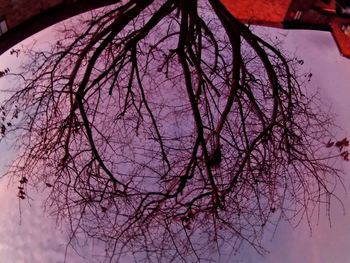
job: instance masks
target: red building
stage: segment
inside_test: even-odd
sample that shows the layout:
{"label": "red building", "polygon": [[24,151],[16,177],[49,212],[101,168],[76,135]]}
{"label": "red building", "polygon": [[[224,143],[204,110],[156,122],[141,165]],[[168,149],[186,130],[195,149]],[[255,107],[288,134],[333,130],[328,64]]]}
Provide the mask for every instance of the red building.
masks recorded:
{"label": "red building", "polygon": [[350,0],[221,0],[234,16],[240,20],[246,23],[290,29],[305,29],[329,31],[332,33],[342,55],[350,58]]}

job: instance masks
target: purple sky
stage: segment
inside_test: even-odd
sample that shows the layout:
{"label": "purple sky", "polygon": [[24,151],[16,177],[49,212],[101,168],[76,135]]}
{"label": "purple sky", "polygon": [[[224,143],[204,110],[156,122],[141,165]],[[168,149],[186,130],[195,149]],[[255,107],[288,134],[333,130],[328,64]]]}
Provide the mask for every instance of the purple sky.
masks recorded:
{"label": "purple sky", "polygon": [[[293,263],[297,262],[316,263],[324,262],[331,263],[345,263],[350,257],[350,200],[339,187],[339,196],[343,198],[345,209],[345,216],[335,203],[332,215],[332,228],[326,217],[322,216],[319,222],[313,222],[312,236],[308,227],[304,224],[293,230],[290,226],[282,222],[278,228],[275,236],[271,241],[272,235],[267,233],[265,245],[272,252],[263,258],[250,249],[245,247],[231,262],[251,263],[255,262],[270,263]],[[2,178],[0,184],[0,261],[4,263],[62,262],[65,248],[66,238],[63,229],[56,229],[54,220],[47,217],[40,205],[41,198],[39,194],[33,194],[33,199],[30,203],[22,202],[22,224],[19,225],[19,212],[15,186],[8,186],[8,178]],[[294,53],[305,61],[304,69],[313,73],[312,88],[316,87],[320,88],[321,95],[325,102],[325,107],[329,108],[338,115],[337,123],[342,129],[337,130],[337,135],[341,138],[349,136],[350,126],[349,118],[350,106],[350,60],[341,57],[330,33],[324,32],[298,31],[279,31],[273,30],[273,34],[277,34],[280,38],[284,38],[284,48],[290,52]],[[83,253],[88,257],[84,260],[76,256],[74,252],[70,253],[68,262],[97,262],[89,256],[95,253],[91,244],[83,248]],[[11,56],[5,54],[0,57],[0,71],[5,67],[13,68],[16,62]],[[4,155],[6,160],[11,156],[4,143],[0,144],[1,164],[5,164]],[[50,39],[52,35],[52,30],[48,30],[35,37],[38,41]],[[349,164],[344,162],[345,178],[350,176]],[[350,190],[350,179],[344,181]],[[0,84],[2,89],[5,84],[2,80]]]}
{"label": "purple sky", "polygon": [[[257,255],[250,249],[244,249],[239,257],[243,262],[249,263],[253,262],[272,263],[277,263],[281,262],[288,263],[302,262],[311,263],[342,263],[347,262],[350,257],[350,201],[340,186],[337,194],[343,199],[345,210],[345,216],[339,206],[336,202],[332,203],[331,227],[324,211],[318,223],[316,219],[312,223],[312,234],[305,221],[299,228],[293,229],[285,223],[280,225],[275,236],[271,242],[271,234],[266,237],[268,241],[264,243],[271,253],[263,258]],[[290,52],[294,53],[304,60],[304,69],[313,73],[313,79],[311,83],[310,89],[319,88],[325,107],[338,115],[335,123],[342,128],[335,131],[336,135],[341,138],[349,136],[350,126],[349,118],[350,112],[350,60],[340,56],[335,43],[330,33],[326,32],[304,31],[291,31],[273,30],[279,37],[285,36],[284,41],[284,48]],[[348,189],[350,189],[350,179],[345,180],[350,174],[349,163],[343,163],[345,183]]]}

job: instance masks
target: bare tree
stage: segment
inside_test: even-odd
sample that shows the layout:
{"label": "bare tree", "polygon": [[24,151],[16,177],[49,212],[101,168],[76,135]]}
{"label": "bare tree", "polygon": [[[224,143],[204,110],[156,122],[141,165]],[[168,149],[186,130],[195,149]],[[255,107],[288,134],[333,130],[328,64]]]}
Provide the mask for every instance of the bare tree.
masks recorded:
{"label": "bare tree", "polygon": [[[212,252],[219,252],[221,246],[230,246],[235,252],[244,241],[260,252],[264,252],[261,240],[264,230],[275,226],[283,218],[290,220],[305,218],[309,220],[313,210],[330,203],[335,185],[341,181],[336,170],[329,165],[328,154],[324,142],[329,135],[331,121],[317,105],[316,97],[305,95],[303,87],[307,80],[297,69],[301,61],[286,58],[275,46],[266,42],[233,17],[218,0],[128,0],[92,15],[64,28],[62,39],[53,44],[51,50],[31,50],[23,72],[24,84],[11,91],[11,95],[1,108],[3,116],[1,130],[3,136],[13,132],[18,136],[20,155],[8,173],[19,180],[19,198],[26,199],[28,184],[50,189],[46,205],[57,217],[70,225],[72,241],[83,234],[105,243],[107,260],[115,262],[125,255],[135,255],[137,261],[186,262],[213,261]],[[345,160],[347,142],[345,138],[336,144]],[[330,141],[326,146],[332,147],[334,143]]]}

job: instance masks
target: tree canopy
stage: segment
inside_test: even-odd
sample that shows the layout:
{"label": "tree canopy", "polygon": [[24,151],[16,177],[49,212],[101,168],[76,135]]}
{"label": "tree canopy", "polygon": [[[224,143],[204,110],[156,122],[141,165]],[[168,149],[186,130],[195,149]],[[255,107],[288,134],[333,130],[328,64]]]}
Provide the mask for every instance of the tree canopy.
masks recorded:
{"label": "tree canopy", "polygon": [[[236,20],[219,0],[128,0],[84,16],[62,30],[60,39],[54,42],[49,50],[30,50],[22,72],[17,75],[24,79],[23,83],[10,91],[10,97],[1,105],[2,117],[1,132],[4,137],[13,132],[18,137],[19,155],[8,173],[19,181],[19,198],[26,199],[28,184],[49,189],[46,207],[71,228],[71,240],[87,237],[99,240],[105,245],[106,261],[115,262],[125,255],[134,255],[137,262],[186,262],[215,261],[215,252],[219,253],[223,245],[236,252],[244,241],[260,252],[264,252],[261,240],[264,230],[276,226],[281,219],[288,220],[310,219],[311,213],[325,203],[329,204],[336,184],[341,182],[338,171],[329,164],[327,147],[338,147],[343,159],[347,159],[347,140],[325,143],[330,136],[331,119],[318,105],[317,97],[308,95],[304,87],[312,75],[300,73],[299,67],[302,61],[285,55],[274,45],[254,34],[249,27]],[[7,71],[0,76],[12,74]]]}

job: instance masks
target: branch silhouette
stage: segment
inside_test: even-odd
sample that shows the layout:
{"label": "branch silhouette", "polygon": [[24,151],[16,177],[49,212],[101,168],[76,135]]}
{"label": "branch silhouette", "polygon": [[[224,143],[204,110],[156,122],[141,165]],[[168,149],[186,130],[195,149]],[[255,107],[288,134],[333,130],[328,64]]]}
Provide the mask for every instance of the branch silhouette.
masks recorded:
{"label": "branch silhouette", "polygon": [[[329,164],[324,139],[329,138],[332,121],[317,105],[317,98],[303,94],[307,80],[298,72],[298,60],[290,59],[279,51],[278,47],[265,41],[232,16],[218,0],[185,0],[144,1],[128,0],[107,9],[83,16],[80,21],[63,29],[62,38],[45,51],[28,50],[28,63],[23,67],[24,84],[17,87],[3,104],[3,136],[13,132],[19,137],[20,154],[8,173],[20,180],[20,198],[25,199],[25,185],[44,186],[50,190],[46,205],[51,212],[70,226],[72,240],[81,238],[82,233],[105,244],[107,262],[115,262],[125,255],[135,255],[138,261],[157,262],[185,262],[214,261],[213,251],[218,252],[224,243],[237,251],[242,243],[246,242],[264,254],[261,238],[265,229],[276,226],[282,217],[291,221],[305,217],[310,220],[309,211],[325,203],[330,204],[335,184],[341,180],[338,171]],[[11,129],[5,124],[11,120]]]}

